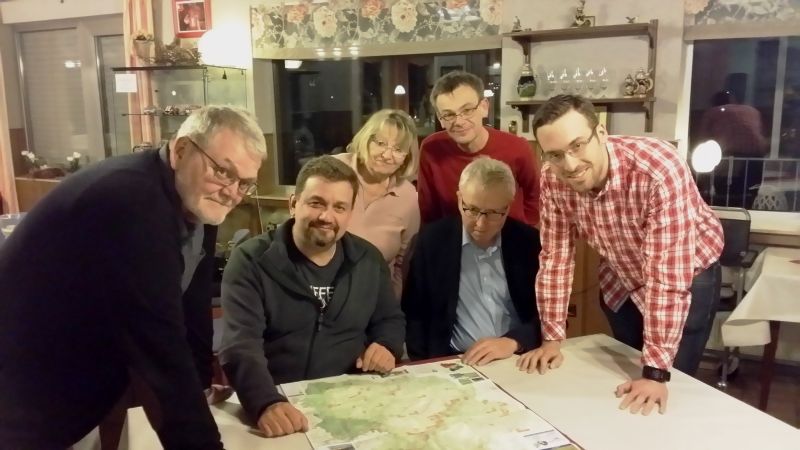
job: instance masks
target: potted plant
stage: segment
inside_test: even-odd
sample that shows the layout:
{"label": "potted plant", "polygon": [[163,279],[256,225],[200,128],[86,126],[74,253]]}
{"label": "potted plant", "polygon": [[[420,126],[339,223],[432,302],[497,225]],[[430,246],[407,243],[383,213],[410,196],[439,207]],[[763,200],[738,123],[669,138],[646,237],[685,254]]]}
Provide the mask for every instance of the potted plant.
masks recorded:
{"label": "potted plant", "polygon": [[134,51],[138,58],[146,62],[152,59],[152,52],[154,41],[154,35],[143,30],[138,30],[133,37],[133,41]]}

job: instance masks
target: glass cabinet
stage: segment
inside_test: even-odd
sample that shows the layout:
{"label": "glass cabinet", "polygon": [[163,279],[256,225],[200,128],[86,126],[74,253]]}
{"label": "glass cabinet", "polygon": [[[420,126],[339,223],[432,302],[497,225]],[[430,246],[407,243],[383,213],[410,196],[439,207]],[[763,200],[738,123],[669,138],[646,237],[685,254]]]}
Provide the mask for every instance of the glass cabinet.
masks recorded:
{"label": "glass cabinet", "polygon": [[[164,66],[114,67],[114,93],[108,106],[114,117],[113,126],[116,151],[120,154],[128,153],[137,146],[158,146],[163,141],[171,138],[191,111],[205,105],[222,104],[247,107],[247,96],[245,70],[238,68],[204,65],[192,66]],[[147,139],[148,134],[152,140]]]}

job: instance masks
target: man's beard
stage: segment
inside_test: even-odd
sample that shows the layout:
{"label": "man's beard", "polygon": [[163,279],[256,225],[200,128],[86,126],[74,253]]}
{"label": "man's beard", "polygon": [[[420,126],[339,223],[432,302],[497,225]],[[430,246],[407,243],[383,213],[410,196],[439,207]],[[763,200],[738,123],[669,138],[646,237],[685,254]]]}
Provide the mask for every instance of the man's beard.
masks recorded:
{"label": "man's beard", "polygon": [[[339,226],[323,222],[316,221],[309,224],[309,233],[311,238],[310,240],[317,246],[321,248],[325,248],[330,246],[335,241],[339,231]],[[316,228],[322,230],[329,231],[333,232],[333,237],[329,239],[314,234],[312,230]],[[332,228],[320,228],[328,225],[332,226]]]}

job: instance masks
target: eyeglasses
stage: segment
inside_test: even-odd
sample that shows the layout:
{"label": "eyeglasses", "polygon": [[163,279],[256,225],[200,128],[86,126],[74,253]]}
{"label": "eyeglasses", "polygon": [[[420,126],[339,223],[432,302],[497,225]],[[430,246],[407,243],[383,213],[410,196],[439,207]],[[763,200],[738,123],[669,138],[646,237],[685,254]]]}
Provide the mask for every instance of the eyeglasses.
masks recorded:
{"label": "eyeglasses", "polygon": [[480,105],[480,101],[478,104],[472,107],[467,107],[461,110],[461,112],[457,113],[450,111],[445,112],[439,115],[439,119],[443,122],[448,123],[452,123],[456,121],[459,117],[468,118],[472,117],[479,107]]}
{"label": "eyeglasses", "polygon": [[384,154],[387,150],[391,150],[392,156],[396,159],[404,159],[409,153],[409,149],[404,149],[398,146],[391,146],[388,142],[377,139],[374,135],[370,139],[377,147],[379,151],[376,153],[380,154]]}
{"label": "eyeglasses", "polygon": [[542,151],[542,160],[551,164],[558,166],[564,165],[567,153],[568,154],[573,157],[583,154],[589,143],[597,136],[595,128],[588,138],[574,141],[566,150]]}
{"label": "eyeglasses", "polygon": [[479,219],[482,215],[486,217],[487,220],[492,221],[496,221],[502,219],[508,212],[508,208],[502,211],[490,210],[482,210],[476,207],[466,205],[462,199],[461,202],[461,208],[467,217],[474,219]]}
{"label": "eyeglasses", "polygon": [[188,140],[193,144],[195,148],[211,162],[211,166],[214,178],[222,185],[226,187],[238,182],[237,191],[244,196],[251,196],[256,192],[257,184],[253,181],[249,181],[241,179],[230,170],[222,166],[216,161],[201,147],[193,140],[187,137]]}

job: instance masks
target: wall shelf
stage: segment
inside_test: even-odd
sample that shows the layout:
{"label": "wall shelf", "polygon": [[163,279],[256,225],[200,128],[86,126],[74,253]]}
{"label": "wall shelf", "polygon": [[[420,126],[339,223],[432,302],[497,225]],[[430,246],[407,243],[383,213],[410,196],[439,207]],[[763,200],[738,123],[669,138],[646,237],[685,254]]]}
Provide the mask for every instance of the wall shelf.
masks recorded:
{"label": "wall shelf", "polygon": [[[646,131],[652,131],[653,113],[655,98],[651,96],[647,97],[632,97],[610,98],[589,98],[593,105],[598,106],[607,106],[610,110],[613,105],[628,105],[639,106],[645,111],[645,127]],[[522,115],[523,132],[530,132],[530,121],[531,117],[539,107],[547,101],[547,99],[536,99],[530,100],[507,101],[506,104],[520,111]]]}
{"label": "wall shelf", "polygon": [[[502,35],[520,44],[527,60],[530,56],[531,44],[544,42],[630,36],[645,36],[648,40],[648,68],[651,72],[654,84],[656,79],[656,55],[658,20],[652,20],[648,23],[640,23],[585,27],[577,27],[558,29],[511,32]],[[614,105],[640,105],[645,113],[645,131],[651,132],[653,128],[653,115],[655,99],[655,88],[645,97],[635,97],[590,99],[594,105],[607,105],[610,111]],[[530,132],[530,116],[546,99],[522,101],[508,101],[506,104],[520,111],[522,115],[522,132]]]}

